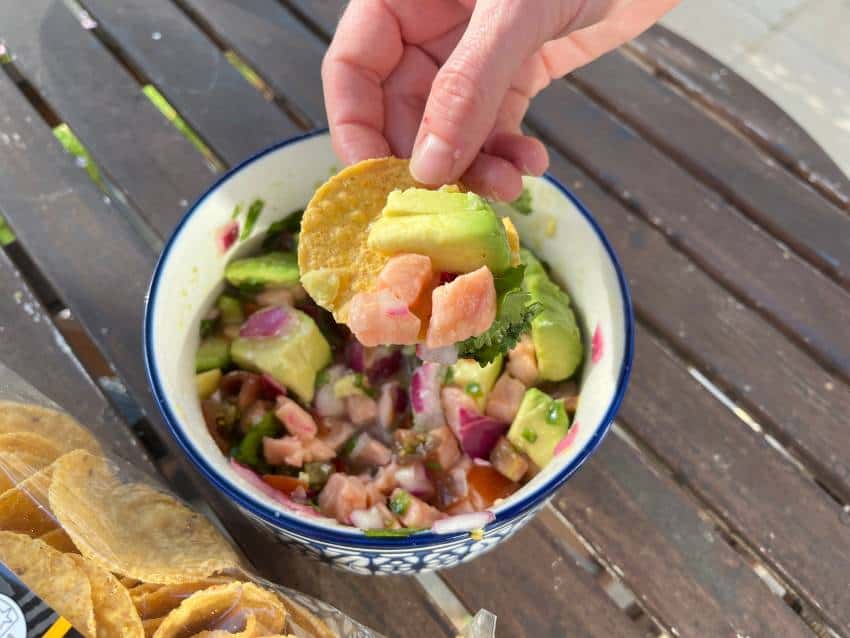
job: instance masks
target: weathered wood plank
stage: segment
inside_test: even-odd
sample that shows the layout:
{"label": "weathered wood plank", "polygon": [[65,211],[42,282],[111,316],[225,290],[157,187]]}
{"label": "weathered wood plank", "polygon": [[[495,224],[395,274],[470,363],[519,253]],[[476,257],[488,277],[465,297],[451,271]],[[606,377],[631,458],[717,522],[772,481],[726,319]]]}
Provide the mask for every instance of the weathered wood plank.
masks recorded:
{"label": "weathered wood plank", "polygon": [[[594,186],[587,174],[578,170],[558,153],[552,151],[552,173],[576,191],[603,226],[625,268],[638,315],[657,330],[679,350],[725,389],[780,439],[787,442],[804,457],[818,476],[842,494],[850,494],[850,436],[846,416],[850,411],[850,387],[830,375],[811,358],[751,309],[742,304],[680,253],[673,249],[663,236]],[[594,138],[596,128],[586,126],[587,137]]]}
{"label": "weathered wood plank", "polygon": [[217,38],[234,50],[264,78],[279,96],[318,126],[326,120],[320,79],[321,62],[324,52],[324,44],[286,8],[276,0],[242,0],[237,3],[226,0],[177,0],[178,4],[187,8],[197,21],[216,34]]}
{"label": "weathered wood plank", "polygon": [[643,330],[639,330],[633,372],[628,395],[619,416],[636,435],[667,463],[677,477],[691,488],[768,564],[786,579],[797,592],[823,613],[838,628],[850,634],[850,518],[840,505],[782,456],[759,434],[744,426],[736,416],[712,397],[688,372],[684,364],[666,351]]}
{"label": "weathered wood plank", "polygon": [[670,480],[655,473],[617,435],[611,435],[591,459],[554,498],[554,505],[573,523],[580,534],[602,553],[609,565],[630,586],[634,583],[642,602],[671,634],[683,636],[727,636],[744,635],[768,638],[812,635],[800,618],[762,583],[754,572],[718,534],[710,520],[706,520],[691,501]]}
{"label": "weathered wood plank", "polygon": [[[157,255],[133,229],[133,224],[103,202],[97,189],[74,164],[5,74],[0,73],[0,125],[13,124],[21,142],[4,155],[4,169],[0,174],[0,213],[10,221],[20,240],[44,274],[57,290],[123,379],[130,392],[146,412],[175,459],[183,467],[263,576],[287,584],[298,570],[299,585],[305,592],[330,598],[343,609],[358,602],[363,581],[351,575],[314,569],[315,563],[307,563],[255,527],[194,471],[168,434],[151,397],[143,369],[140,327],[146,288]],[[447,635],[445,623],[441,623],[420,589],[394,588],[392,580],[373,582],[374,600],[392,601],[400,610],[413,603],[423,608],[419,614],[409,614],[413,625],[403,625],[404,614],[388,616],[399,634],[422,630],[428,635]],[[383,611],[377,607],[357,618],[367,624],[374,622]]]}
{"label": "weathered wood plank", "polygon": [[441,572],[444,578],[468,608],[477,609],[483,607],[498,611],[497,636],[572,637],[642,636],[638,626],[608,598],[598,583],[580,567],[572,563],[540,521],[533,521],[503,545],[471,563]]}
{"label": "weathered wood plank", "polygon": [[733,208],[719,195],[698,182],[679,166],[604,110],[564,83],[555,83],[532,103],[530,123],[603,184],[605,188],[660,228],[695,261],[724,284],[768,316],[846,378],[850,377],[850,294],[789,251]]}
{"label": "weathered wood plank", "polygon": [[653,67],[655,73],[722,117],[819,190],[845,209],[850,209],[850,180],[803,128],[779,107],[743,78],[708,54],[661,25],[656,25],[633,41],[627,48]]}
{"label": "weathered wood plank", "polygon": [[332,34],[335,30],[341,16],[347,4],[347,0],[284,0],[285,4],[300,12],[313,24],[319,28],[326,36]]}
{"label": "weathered wood plank", "polygon": [[753,145],[704,114],[700,108],[674,92],[620,53],[616,51],[571,74],[571,79],[632,125],[640,132],[781,240],[846,283],[850,282],[850,217],[800,179],[795,178]]}
{"label": "weathered wood plank", "polygon": [[4,252],[0,249],[0,360],[43,394],[50,398],[91,429],[101,441],[123,457],[140,465],[150,465],[150,461],[126,425],[121,421],[80,363],[52,322],[50,315],[35,296],[24,278]]}
{"label": "weathered wood plank", "polygon": [[117,43],[126,57],[143,72],[221,159],[230,164],[235,164],[278,140],[299,133],[301,129],[295,124],[275,105],[269,102],[246,80],[197,26],[169,0],[128,0],[118,3],[107,0],[85,0],[83,4],[98,23]]}
{"label": "weathered wood plank", "polygon": [[137,82],[111,55],[99,41],[84,29],[63,3],[50,0],[31,0],[24,11],[18,3],[0,3],[0,37],[14,57],[15,65],[54,109],[77,133],[94,157],[132,201],[142,209],[152,226],[162,233],[170,231],[177,216],[213,179],[212,171],[193,145],[163,117],[141,91]]}

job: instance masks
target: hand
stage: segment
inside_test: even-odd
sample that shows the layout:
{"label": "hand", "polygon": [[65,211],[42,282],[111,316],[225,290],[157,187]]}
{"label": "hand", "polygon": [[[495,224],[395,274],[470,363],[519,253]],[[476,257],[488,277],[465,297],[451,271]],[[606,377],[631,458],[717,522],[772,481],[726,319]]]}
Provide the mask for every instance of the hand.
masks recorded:
{"label": "hand", "polygon": [[332,141],[337,154],[346,163],[393,154],[411,158],[411,172],[418,181],[434,186],[461,180],[474,191],[509,201],[520,195],[522,174],[541,175],[548,165],[548,155],[541,141],[521,134],[520,125],[532,97],[555,79],[611,50],[644,31],[679,0],[392,0],[352,0],[341,20],[321,68]]}

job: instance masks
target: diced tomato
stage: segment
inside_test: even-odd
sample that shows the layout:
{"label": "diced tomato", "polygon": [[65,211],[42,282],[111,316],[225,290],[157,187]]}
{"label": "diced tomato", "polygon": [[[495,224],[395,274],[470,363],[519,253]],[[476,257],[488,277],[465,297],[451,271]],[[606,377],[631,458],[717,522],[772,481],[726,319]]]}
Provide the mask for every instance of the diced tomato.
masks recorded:
{"label": "diced tomato", "polygon": [[473,464],[469,470],[467,477],[467,481],[469,492],[469,499],[476,510],[483,510],[490,506],[498,499],[507,497],[518,488],[518,484],[514,483],[490,466]]}
{"label": "diced tomato", "polygon": [[432,311],[425,344],[431,349],[452,344],[470,337],[479,335],[486,331],[494,321],[496,312],[496,294],[492,273],[485,265],[477,270],[460,276],[451,282],[435,288],[432,294]]}
{"label": "diced tomato", "polygon": [[262,476],[262,480],[270,486],[287,495],[289,495],[299,488],[307,489],[309,487],[306,484],[294,477],[283,475],[266,474]]}

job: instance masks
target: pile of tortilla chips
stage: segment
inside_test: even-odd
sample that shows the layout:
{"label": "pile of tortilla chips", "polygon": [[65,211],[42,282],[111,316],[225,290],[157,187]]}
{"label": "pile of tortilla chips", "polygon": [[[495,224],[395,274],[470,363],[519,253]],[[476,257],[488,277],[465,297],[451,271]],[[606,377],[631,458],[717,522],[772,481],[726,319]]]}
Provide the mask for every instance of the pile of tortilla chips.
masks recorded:
{"label": "pile of tortilla chips", "polygon": [[298,627],[323,638],[333,634],[316,618],[288,598],[247,579],[232,548],[207,520],[168,494],[142,482],[123,482],[117,466],[105,457],[93,435],[67,415],[40,407],[0,400],[0,561],[87,638],[173,638],[237,636],[241,638],[284,637],[293,620]]}

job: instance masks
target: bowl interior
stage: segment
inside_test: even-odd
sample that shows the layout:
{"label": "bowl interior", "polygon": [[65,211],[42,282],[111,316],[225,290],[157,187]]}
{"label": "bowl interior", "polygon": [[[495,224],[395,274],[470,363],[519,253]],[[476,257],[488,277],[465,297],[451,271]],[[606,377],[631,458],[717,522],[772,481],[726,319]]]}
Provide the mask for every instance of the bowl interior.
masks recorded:
{"label": "bowl interior", "polygon": [[[194,360],[200,318],[223,288],[223,268],[234,256],[255,251],[271,223],[306,205],[316,187],[334,171],[337,163],[326,132],[282,144],[248,161],[223,178],[190,210],[165,248],[151,288],[146,326],[146,355],[155,393],[179,439],[201,469],[267,519],[318,526],[361,537],[361,532],[326,519],[309,519],[288,513],[233,472],[207,432],[195,393]],[[499,519],[513,515],[521,504],[523,510],[577,468],[607,429],[623,393],[630,360],[631,322],[626,289],[613,256],[598,228],[561,185],[549,178],[526,178],[532,196],[533,214],[525,216],[508,206],[500,206],[500,212],[511,216],[524,243],[551,266],[553,276],[566,287],[573,300],[585,338],[586,358],[582,371],[581,396],[571,436],[554,460],[523,488],[493,509]],[[237,205],[244,212],[256,198],[266,203],[250,237],[221,254],[215,232],[230,220]]]}

